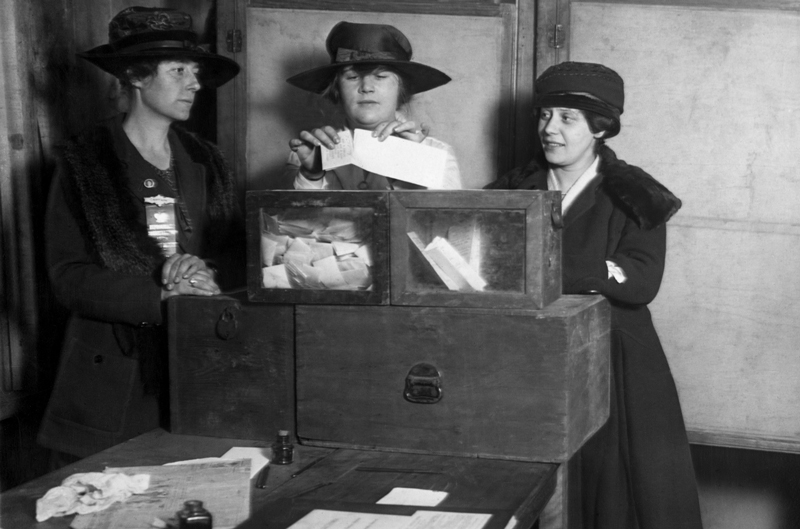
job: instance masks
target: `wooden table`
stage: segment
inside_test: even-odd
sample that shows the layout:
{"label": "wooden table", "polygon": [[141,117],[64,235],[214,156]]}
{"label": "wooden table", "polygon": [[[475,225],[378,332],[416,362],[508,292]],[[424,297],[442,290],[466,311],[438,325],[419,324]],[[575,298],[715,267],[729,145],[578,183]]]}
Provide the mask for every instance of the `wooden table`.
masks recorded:
{"label": "wooden table", "polygon": [[[494,513],[490,527],[516,527],[507,522],[513,518],[517,527],[528,529],[536,521],[555,488],[558,465],[488,459],[297,446],[292,465],[271,465],[266,489],[253,488],[251,496],[251,519],[239,527],[250,528],[284,529],[315,508],[409,514],[421,507],[379,506],[374,503],[395,487],[408,487],[446,491],[450,495],[435,510]],[[5,529],[67,529],[73,517],[53,518],[41,523],[35,521],[35,501],[69,475],[79,472],[96,472],[108,467],[157,465],[178,460],[221,455],[233,446],[267,446],[267,443],[230,439],[170,434],[162,430],[155,430],[0,494],[0,525]],[[315,463],[293,479],[292,474],[310,464]]]}

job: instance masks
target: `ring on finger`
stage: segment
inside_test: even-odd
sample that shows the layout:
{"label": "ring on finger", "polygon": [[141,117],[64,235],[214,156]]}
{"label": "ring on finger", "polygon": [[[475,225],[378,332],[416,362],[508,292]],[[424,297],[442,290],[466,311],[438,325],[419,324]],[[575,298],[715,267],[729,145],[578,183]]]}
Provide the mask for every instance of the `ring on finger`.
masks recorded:
{"label": "ring on finger", "polygon": [[197,279],[193,278],[189,279],[189,284],[193,286],[195,286],[197,283]]}

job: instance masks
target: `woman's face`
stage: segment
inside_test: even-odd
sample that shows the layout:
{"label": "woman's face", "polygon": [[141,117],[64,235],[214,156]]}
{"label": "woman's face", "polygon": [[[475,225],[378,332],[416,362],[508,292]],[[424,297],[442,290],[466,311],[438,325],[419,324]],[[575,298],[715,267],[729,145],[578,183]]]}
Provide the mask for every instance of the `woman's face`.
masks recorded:
{"label": "woman's face", "polygon": [[595,153],[595,141],[602,137],[602,132],[592,133],[584,113],[577,109],[561,108],[541,108],[539,113],[538,132],[547,160],[551,166],[566,169],[578,169],[589,166],[594,159]]}
{"label": "woman's face", "polygon": [[380,123],[394,120],[398,104],[400,85],[397,75],[380,67],[368,73],[358,73],[353,68],[348,66],[343,71],[339,77],[339,89],[342,107],[350,127],[372,130]]}
{"label": "woman's face", "polygon": [[138,89],[139,97],[137,98],[140,104],[133,111],[144,112],[155,118],[170,121],[184,121],[189,118],[190,113],[197,92],[201,87],[197,77],[199,73],[199,64],[193,61],[164,61],[159,64],[155,74],[144,79],[132,81],[133,86]]}

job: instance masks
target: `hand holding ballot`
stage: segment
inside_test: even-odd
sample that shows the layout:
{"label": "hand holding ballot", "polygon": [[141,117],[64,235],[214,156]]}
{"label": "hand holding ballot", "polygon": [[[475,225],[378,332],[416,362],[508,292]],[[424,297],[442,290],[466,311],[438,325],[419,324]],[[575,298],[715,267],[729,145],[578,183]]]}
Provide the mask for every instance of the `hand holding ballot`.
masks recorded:
{"label": "hand holding ballot", "polygon": [[447,155],[446,151],[422,144],[405,141],[397,137],[387,136],[382,140],[380,135],[357,129],[351,137],[348,131],[339,132],[339,140],[333,149],[321,148],[322,168],[328,170],[350,164],[360,167],[367,171],[427,188],[437,189],[442,187],[445,174]]}

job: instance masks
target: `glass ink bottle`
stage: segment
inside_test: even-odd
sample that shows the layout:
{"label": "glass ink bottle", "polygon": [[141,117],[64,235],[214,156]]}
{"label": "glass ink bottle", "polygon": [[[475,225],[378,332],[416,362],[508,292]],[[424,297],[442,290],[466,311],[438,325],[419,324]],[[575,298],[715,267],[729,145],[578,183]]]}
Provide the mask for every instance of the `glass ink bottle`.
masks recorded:
{"label": "glass ink bottle", "polygon": [[212,529],[212,515],[203,506],[203,502],[199,500],[189,500],[184,502],[183,509],[177,512],[178,524],[178,529]]}
{"label": "glass ink bottle", "polygon": [[293,452],[294,446],[290,441],[289,436],[289,432],[285,430],[279,430],[276,441],[272,444],[273,456],[272,464],[283,465],[293,463]]}

